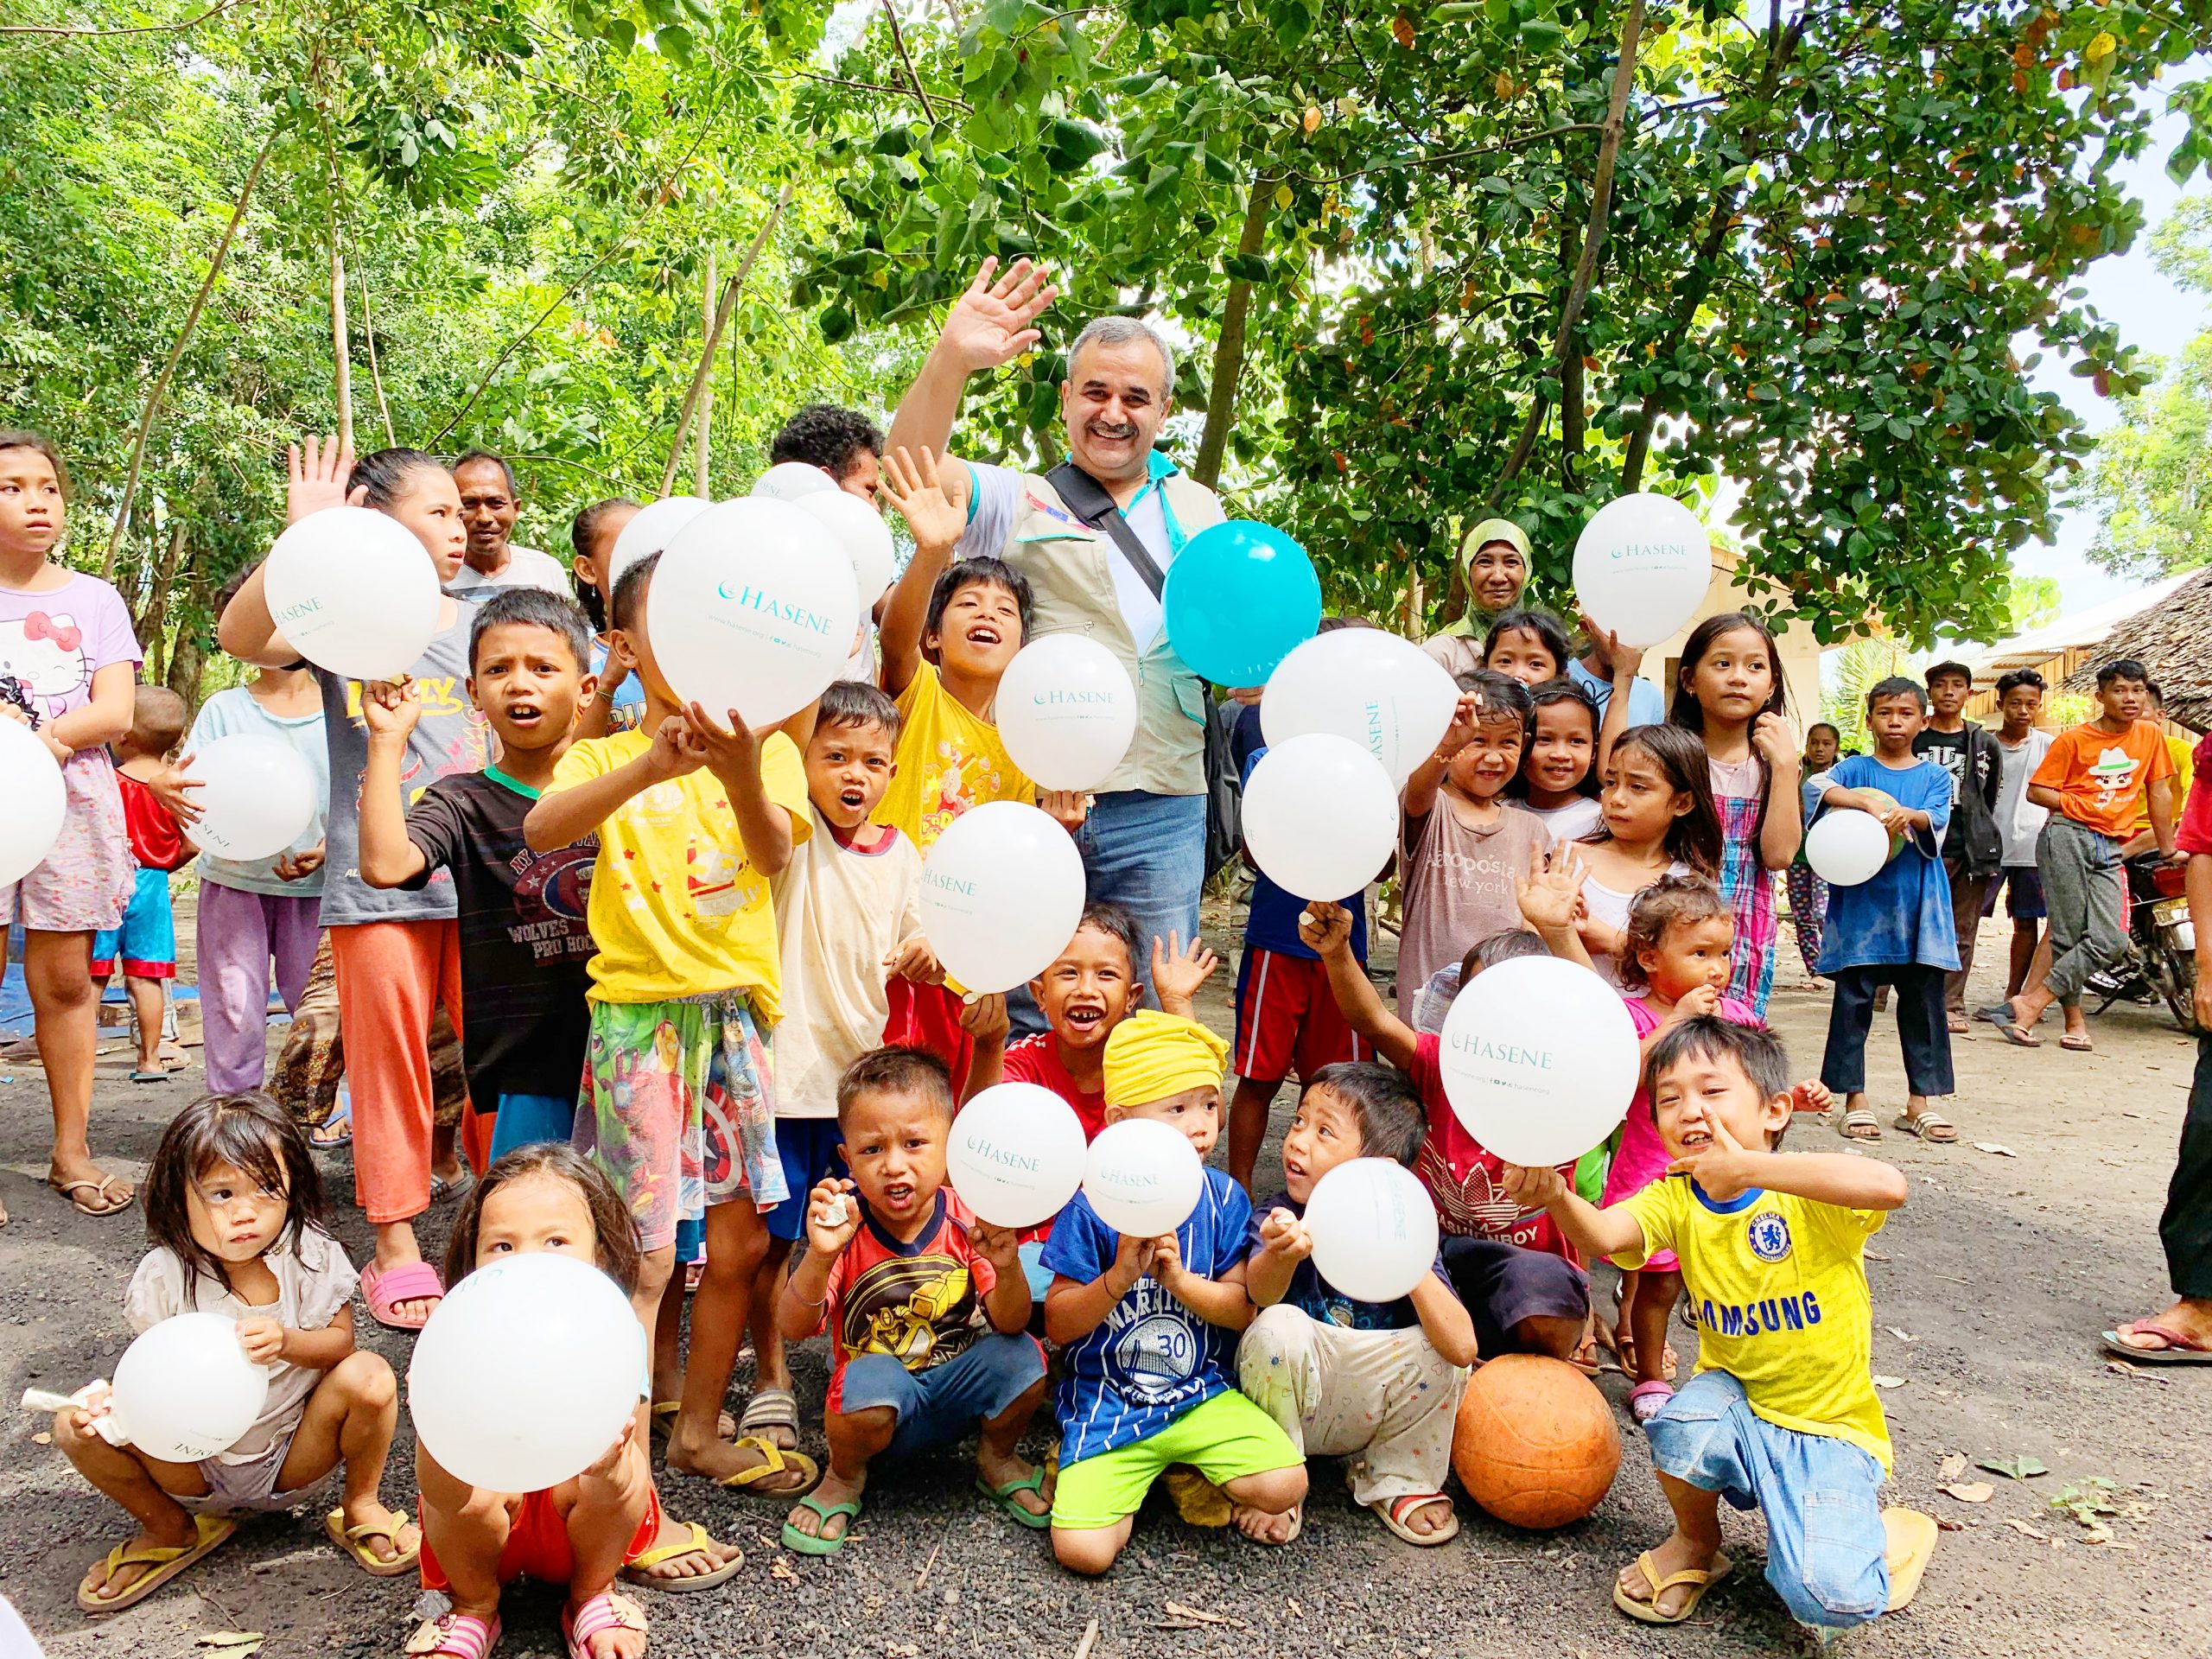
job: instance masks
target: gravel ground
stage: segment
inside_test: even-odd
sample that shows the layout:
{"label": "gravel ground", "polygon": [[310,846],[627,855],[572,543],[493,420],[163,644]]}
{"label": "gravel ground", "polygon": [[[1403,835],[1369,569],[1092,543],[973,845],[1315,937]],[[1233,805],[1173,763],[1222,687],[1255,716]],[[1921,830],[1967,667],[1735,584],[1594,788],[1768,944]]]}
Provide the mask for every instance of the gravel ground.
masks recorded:
{"label": "gravel ground", "polygon": [[[1853,1637],[1862,1656],[2205,1653],[2212,1463],[2202,1425],[2212,1376],[2121,1372],[2101,1359],[2095,1332],[2165,1301],[2155,1230],[2193,1055],[2160,1012],[2122,1007],[2097,1020],[2094,1056],[2009,1049],[1985,1026],[1958,1046],[1960,1146],[1939,1150],[1891,1135],[1878,1150],[1910,1174],[1913,1198],[1874,1243],[1875,1358],[1897,1448],[1894,1497],[1952,1522],[1914,1607]],[[786,1556],[774,1541],[779,1509],[673,1477],[663,1487],[671,1510],[744,1545],[746,1568],[719,1592],[648,1598],[658,1656],[1074,1655],[1086,1642],[1093,1659],[1153,1655],[1597,1656],[1809,1650],[1754,1571],[1740,1572],[1708,1599],[1694,1634],[1632,1627],[1609,1604],[1612,1573],[1666,1532],[1666,1510],[1631,1428],[1620,1477],[1594,1516],[1551,1536],[1521,1534],[1472,1512],[1458,1542],[1430,1552],[1399,1546],[1351,1502],[1333,1465],[1318,1462],[1304,1540],[1280,1553],[1182,1526],[1155,1497],[1120,1566],[1102,1582],[1079,1581],[1054,1567],[1040,1535],[1016,1529],[973,1497],[965,1461],[950,1456],[882,1473],[849,1549],[822,1562]],[[326,1546],[313,1514],[261,1518],[175,1587],[102,1623],[79,1615],[71,1592],[85,1566],[128,1530],[21,1417],[0,1465],[0,1584],[54,1655],[186,1659],[215,1630],[264,1631],[266,1656],[397,1654],[410,1625],[407,1582],[370,1581]],[[108,1223],[77,1217],[43,1188],[46,1116],[41,1071],[20,1058],[0,1064],[0,1192],[15,1219],[0,1235],[0,1383],[67,1389],[110,1370],[125,1340],[121,1292],[143,1243],[137,1212]],[[130,1086],[121,1049],[103,1062],[94,1141],[113,1166],[135,1177],[187,1089]],[[1827,1001],[1802,977],[1788,942],[1772,1017],[1806,1074],[1816,1065]],[[2030,1456],[2051,1471],[2027,1482],[1969,1471],[1997,1490],[1978,1506],[1936,1492],[1944,1457]],[[509,1594],[504,1655],[558,1655],[555,1592],[527,1587]],[[1902,1077],[1891,1021],[1882,1019],[1871,1055],[1878,1103],[1902,1106]],[[2107,1491],[2122,1511],[2095,1535],[2051,1500]],[[361,1318],[368,1342],[404,1371],[408,1341]],[[819,1351],[800,1353],[801,1398],[816,1410],[823,1376]],[[404,1417],[387,1498],[411,1497]],[[1758,1556],[1757,1518],[1731,1519],[1732,1551]],[[358,1262],[368,1255],[366,1228],[348,1211],[338,1230]],[[1226,965],[1209,1012],[1226,1026]],[[1601,1385],[1618,1404],[1627,1382],[1610,1373]],[[1695,1337],[1679,1327],[1673,1340],[1688,1362]]]}

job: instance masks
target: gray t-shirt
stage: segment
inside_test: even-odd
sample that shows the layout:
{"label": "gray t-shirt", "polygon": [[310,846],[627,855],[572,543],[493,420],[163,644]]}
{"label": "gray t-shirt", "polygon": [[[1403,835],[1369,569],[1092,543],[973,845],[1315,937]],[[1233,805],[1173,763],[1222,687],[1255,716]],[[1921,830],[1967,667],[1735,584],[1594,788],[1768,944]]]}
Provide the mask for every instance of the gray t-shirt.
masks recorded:
{"label": "gray t-shirt", "polygon": [[[320,918],[326,927],[378,921],[450,918],[457,913],[454,888],[448,873],[440,868],[420,891],[371,888],[359,874],[360,786],[367,753],[367,733],[359,712],[360,683],[315,670],[323,698],[330,780],[325,880]],[[410,737],[402,768],[403,796],[410,807],[438,777],[483,769],[492,758],[491,730],[467,698],[469,638],[476,605],[459,599],[454,625],[435,636],[410,671],[422,706],[422,715]]]}

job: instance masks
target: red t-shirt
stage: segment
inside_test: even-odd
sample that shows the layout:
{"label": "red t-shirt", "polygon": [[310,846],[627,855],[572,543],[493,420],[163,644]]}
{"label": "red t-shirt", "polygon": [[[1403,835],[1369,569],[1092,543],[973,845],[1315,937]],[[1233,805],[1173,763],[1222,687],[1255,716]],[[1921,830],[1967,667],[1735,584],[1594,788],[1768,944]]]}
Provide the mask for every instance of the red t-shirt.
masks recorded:
{"label": "red t-shirt", "polygon": [[1095,1092],[1080,1090],[1059,1056],[1057,1038],[1048,1031],[1022,1039],[1005,1050],[1003,1063],[1003,1079],[1031,1084],[1046,1089],[1066,1101],[1083,1125],[1087,1141],[1095,1139],[1103,1128],[1104,1103],[1103,1087]]}
{"label": "red t-shirt", "polygon": [[860,1229],[830,1270],[822,1320],[816,1331],[832,1332],[827,1408],[840,1412],[844,1370],[849,1360],[868,1354],[889,1355],[911,1372],[922,1372],[958,1356],[988,1326],[982,1300],[996,1287],[996,1270],[972,1245],[969,1235],[976,1219],[963,1201],[946,1186],[938,1190],[932,1220],[912,1243],[901,1243],[865,1216]]}
{"label": "red t-shirt", "polygon": [[2191,789],[2181,815],[2177,837],[2178,849],[2194,855],[2212,855],[2212,734],[2202,739],[2194,753]]}
{"label": "red t-shirt", "polygon": [[189,859],[181,830],[175,820],[145,784],[124,773],[117,773],[125,822],[127,841],[136,863],[141,868],[173,872]]}
{"label": "red t-shirt", "polygon": [[[1440,1073],[1440,1036],[1427,1033],[1419,1037],[1410,1075],[1423,1100],[1427,1128],[1414,1168],[1435,1202],[1442,1232],[1448,1236],[1481,1236],[1575,1260],[1579,1256],[1543,1209],[1527,1210],[1505,1192],[1503,1183],[1503,1160],[1475,1141],[1450,1105]],[[1573,1187],[1574,1164],[1561,1165],[1560,1173]]]}

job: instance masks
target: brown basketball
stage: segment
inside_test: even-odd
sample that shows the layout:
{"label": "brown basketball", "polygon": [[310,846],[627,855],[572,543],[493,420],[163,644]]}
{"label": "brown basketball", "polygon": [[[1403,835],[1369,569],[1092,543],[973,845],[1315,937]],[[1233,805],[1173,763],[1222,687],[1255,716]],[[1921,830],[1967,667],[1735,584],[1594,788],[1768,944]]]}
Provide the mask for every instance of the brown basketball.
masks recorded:
{"label": "brown basketball", "polygon": [[1555,1358],[1510,1354],[1482,1364],[1473,1374],[1459,1408],[1453,1447],[1453,1465],[1468,1492],[1484,1510],[1507,1523],[1533,1530],[1560,1527],[1589,1515],[1606,1494],[1618,1466],[1622,1448],[1612,1411],[1597,1388],[1573,1367]]}

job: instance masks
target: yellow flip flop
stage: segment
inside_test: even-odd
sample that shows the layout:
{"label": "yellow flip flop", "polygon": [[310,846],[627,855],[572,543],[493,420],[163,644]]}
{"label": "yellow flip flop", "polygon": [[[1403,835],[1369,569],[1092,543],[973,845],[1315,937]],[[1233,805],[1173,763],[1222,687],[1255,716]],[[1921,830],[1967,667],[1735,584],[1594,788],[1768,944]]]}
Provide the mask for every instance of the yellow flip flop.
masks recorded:
{"label": "yellow flip flop", "polygon": [[[420,1560],[420,1537],[412,1549],[400,1554],[397,1534],[413,1522],[404,1512],[392,1511],[387,1522],[366,1522],[349,1528],[345,1523],[343,1508],[334,1508],[325,1514],[322,1527],[332,1542],[352,1557],[371,1577],[392,1579],[415,1571]],[[380,1558],[366,1547],[368,1539],[384,1538],[397,1553],[389,1560]]]}
{"label": "yellow flip flop", "polygon": [[188,1547],[118,1545],[104,1560],[109,1580],[124,1566],[153,1567],[156,1570],[141,1575],[127,1588],[112,1596],[102,1597],[89,1588],[89,1571],[76,1590],[76,1603],[83,1611],[101,1615],[133,1606],[226,1542],[236,1529],[236,1522],[228,1517],[202,1514],[194,1516],[195,1541]]}
{"label": "yellow flip flop", "polygon": [[[1649,1553],[1641,1554],[1635,1564],[1644,1576],[1652,1593],[1650,1601],[1641,1601],[1629,1596],[1617,1580],[1613,1593],[1614,1605],[1632,1618],[1648,1624],[1671,1626],[1686,1622],[1694,1615],[1707,1592],[1731,1571],[1734,1563],[1724,1555],[1716,1555],[1712,1567],[1707,1571],[1686,1570],[1660,1578]],[[1669,1589],[1690,1586],[1691,1593],[1678,1611],[1670,1616],[1659,1612],[1656,1603]]]}
{"label": "yellow flip flop", "polygon": [[795,1498],[812,1490],[821,1478],[818,1465],[804,1452],[781,1449],[772,1441],[759,1436],[743,1436],[732,1442],[735,1446],[753,1448],[762,1453],[764,1462],[716,1480],[715,1484],[726,1489],[745,1491],[791,1467],[802,1471],[804,1483],[796,1487],[783,1487],[760,1492],[761,1496],[779,1498]]}
{"label": "yellow flip flop", "polygon": [[686,1536],[677,1542],[649,1549],[624,1565],[620,1575],[628,1583],[668,1593],[686,1593],[710,1589],[729,1580],[742,1567],[744,1556],[739,1550],[722,1566],[705,1574],[673,1578],[653,1576],[649,1568],[692,1553],[708,1553],[716,1546],[707,1529],[696,1522],[677,1522],[685,1529]]}
{"label": "yellow flip flop", "polygon": [[1885,1508],[1882,1516],[1887,1535],[1886,1557],[1890,1577],[1890,1599],[1885,1611],[1895,1612],[1906,1607],[1916,1593],[1940,1535],[1939,1525],[1931,1516],[1904,1507]]}

